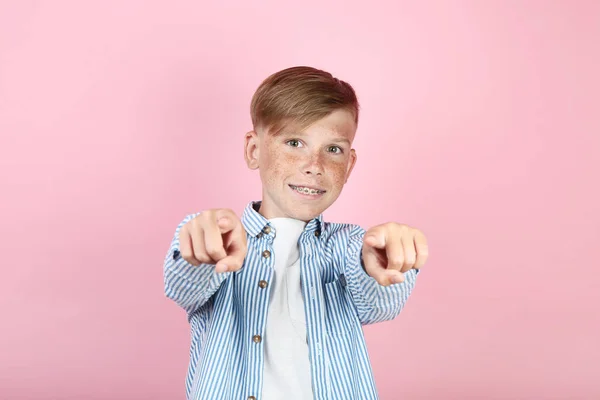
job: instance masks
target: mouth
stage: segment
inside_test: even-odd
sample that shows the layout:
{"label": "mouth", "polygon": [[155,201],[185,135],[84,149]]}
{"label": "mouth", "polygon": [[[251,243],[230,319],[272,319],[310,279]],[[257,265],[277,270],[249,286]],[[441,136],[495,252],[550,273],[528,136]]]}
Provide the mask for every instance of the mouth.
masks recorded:
{"label": "mouth", "polygon": [[301,186],[291,185],[290,183],[289,187],[296,192],[300,194],[308,196],[317,197],[323,195],[326,191],[315,187],[305,186]]}

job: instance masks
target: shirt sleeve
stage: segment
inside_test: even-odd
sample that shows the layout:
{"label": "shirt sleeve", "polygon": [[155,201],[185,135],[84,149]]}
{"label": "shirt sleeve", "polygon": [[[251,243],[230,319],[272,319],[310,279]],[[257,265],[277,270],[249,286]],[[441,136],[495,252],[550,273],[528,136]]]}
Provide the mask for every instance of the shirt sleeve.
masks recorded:
{"label": "shirt sleeve", "polygon": [[367,274],[363,267],[362,254],[363,239],[366,232],[363,228],[355,226],[350,235],[345,260],[345,277],[348,288],[355,304],[359,319],[363,325],[391,320],[397,317],[405,305],[416,283],[416,277],[419,271],[414,269],[405,273],[405,282],[384,286],[380,285],[376,280]]}
{"label": "shirt sleeve", "polygon": [[222,282],[227,279],[231,272],[219,273],[215,273],[215,265],[203,264],[196,266],[189,263],[180,255],[179,242],[179,233],[182,227],[188,222],[200,214],[198,213],[187,216],[178,226],[176,230],[169,249],[164,261],[164,288],[166,297],[174,301],[186,311],[188,315],[193,313],[202,307],[219,288]]}

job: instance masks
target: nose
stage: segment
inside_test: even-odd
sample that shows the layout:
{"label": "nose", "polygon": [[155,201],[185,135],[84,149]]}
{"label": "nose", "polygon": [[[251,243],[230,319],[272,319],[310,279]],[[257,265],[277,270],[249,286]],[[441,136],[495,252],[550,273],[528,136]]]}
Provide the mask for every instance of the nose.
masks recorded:
{"label": "nose", "polygon": [[322,155],[319,153],[314,153],[309,155],[305,161],[303,168],[304,174],[309,175],[323,175],[323,170]]}

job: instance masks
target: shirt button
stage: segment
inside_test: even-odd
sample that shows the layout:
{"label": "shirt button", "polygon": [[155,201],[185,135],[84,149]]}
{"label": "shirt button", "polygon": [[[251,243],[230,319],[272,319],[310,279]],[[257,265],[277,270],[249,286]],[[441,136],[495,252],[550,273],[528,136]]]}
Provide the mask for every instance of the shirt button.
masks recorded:
{"label": "shirt button", "polygon": [[256,400],[256,397],[254,396],[250,396],[249,395],[248,400]]}
{"label": "shirt button", "polygon": [[261,280],[259,283],[259,287],[263,289],[267,287],[268,286],[268,282],[264,280]]}
{"label": "shirt button", "polygon": [[253,342],[256,343],[260,343],[262,339],[260,335],[256,335],[254,336],[253,337]]}
{"label": "shirt button", "polygon": [[179,259],[181,254],[179,250],[175,250],[173,253],[173,260],[177,260]]}
{"label": "shirt button", "polygon": [[265,250],[264,252],[263,250],[262,256],[265,258],[269,258],[271,256],[271,252],[269,250]]}
{"label": "shirt button", "polygon": [[320,230],[316,230],[314,233],[315,236],[318,237],[319,237],[321,233]]}
{"label": "shirt button", "polygon": [[271,232],[271,228],[270,226],[266,226],[263,230],[263,231],[265,234],[269,234]]}
{"label": "shirt button", "polygon": [[339,277],[339,281],[342,286],[342,287],[346,287],[347,283],[346,279],[344,274],[341,274]]}

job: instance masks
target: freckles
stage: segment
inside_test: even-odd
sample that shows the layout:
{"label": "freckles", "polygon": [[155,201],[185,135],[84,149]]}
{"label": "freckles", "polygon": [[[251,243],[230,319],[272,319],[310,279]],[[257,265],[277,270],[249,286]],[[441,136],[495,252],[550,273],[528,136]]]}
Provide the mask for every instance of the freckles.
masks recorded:
{"label": "freckles", "polygon": [[286,170],[286,167],[288,160],[284,159],[280,157],[271,157],[270,162],[267,168],[269,172],[268,177],[269,182],[273,183],[281,180],[283,175]]}
{"label": "freckles", "polygon": [[287,169],[288,171],[292,168],[296,167],[301,161],[301,157],[293,155],[290,155],[280,154],[278,158],[276,160],[277,166],[280,172],[285,172]]}
{"label": "freckles", "polygon": [[339,182],[341,183],[345,182],[346,178],[346,166],[344,165],[337,165],[329,171],[331,171],[331,179],[335,182]]}
{"label": "freckles", "polygon": [[268,166],[269,171],[268,180],[271,182],[278,181],[281,174],[281,168],[280,164],[276,163],[274,163]]}

